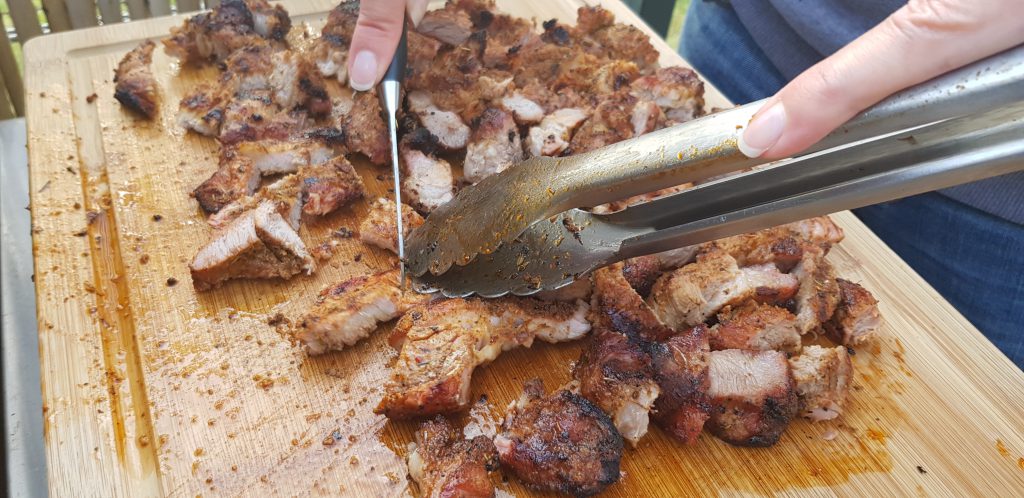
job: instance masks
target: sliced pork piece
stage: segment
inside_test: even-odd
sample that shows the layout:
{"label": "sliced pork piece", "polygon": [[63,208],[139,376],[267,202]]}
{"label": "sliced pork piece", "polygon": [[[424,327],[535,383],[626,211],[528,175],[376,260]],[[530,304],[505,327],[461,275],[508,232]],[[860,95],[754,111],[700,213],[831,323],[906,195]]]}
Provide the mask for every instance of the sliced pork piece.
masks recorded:
{"label": "sliced pork piece", "polygon": [[385,386],[384,397],[375,411],[391,418],[403,418],[453,412],[465,408],[470,402],[471,374],[477,366],[490,362],[503,351],[517,347],[529,347],[535,338],[550,342],[562,342],[578,339],[589,331],[590,325],[586,318],[587,303],[552,303],[530,298],[502,298],[493,300],[455,299],[436,301],[410,311],[398,322],[393,333],[393,343],[401,341],[401,349],[390,380]]}
{"label": "sliced pork piece", "polygon": [[416,32],[450,45],[459,45],[466,41],[473,32],[473,24],[467,12],[447,7],[445,8],[428,11],[416,26]]}
{"label": "sliced pork piece", "polygon": [[516,122],[521,125],[529,125],[538,123],[545,117],[545,109],[540,104],[529,98],[523,93],[517,90],[502,98],[501,105],[504,110],[512,114]]}
{"label": "sliced pork piece", "polygon": [[656,380],[661,391],[654,405],[654,417],[657,423],[676,440],[686,444],[692,444],[696,441],[711,413],[711,404],[707,394],[710,383],[708,373],[708,357],[709,353],[708,330],[703,324],[671,337],[662,343],[652,344],[652,354]]}
{"label": "sliced pork piece", "polygon": [[731,254],[741,266],[773,262],[784,272],[788,272],[800,261],[807,246],[817,246],[827,252],[831,246],[841,241],[843,237],[842,231],[827,215],[769,228],[750,233],[725,238],[705,244],[705,246],[715,245]]}
{"label": "sliced pork piece", "polygon": [[733,257],[723,251],[712,251],[698,256],[697,261],[662,276],[655,284],[648,301],[655,313],[668,325],[678,330],[698,325],[717,313],[722,307],[750,300],[769,303],[781,303],[792,297],[800,285],[795,276],[781,273],[773,264],[756,265],[740,268]]}
{"label": "sliced pork piece", "polygon": [[177,120],[179,126],[206,136],[216,137],[220,134],[220,130],[224,117],[224,103],[218,88],[207,84],[199,84],[192,93],[183,97],[179,105]]}
{"label": "sliced pork piece", "polygon": [[627,139],[635,137],[634,117],[633,113],[638,101],[635,97],[621,92],[612,95],[600,102],[590,116],[577,130],[570,141],[570,151],[575,154],[589,151]]}
{"label": "sliced pork piece", "polygon": [[254,208],[264,201],[270,201],[275,205],[278,213],[294,230],[298,231],[300,222],[302,203],[302,178],[296,174],[290,174],[260,189],[255,195],[242,197],[226,205],[208,218],[208,223],[216,230],[223,229],[245,212]]}
{"label": "sliced pork piece", "polygon": [[216,287],[226,280],[240,278],[289,278],[301,272],[312,273],[315,264],[295,230],[279,215],[273,202],[262,202],[256,208],[241,215],[212,238],[196,255],[190,265],[194,287],[201,291]]}
{"label": "sliced pork piece", "polygon": [[254,193],[258,187],[261,176],[259,171],[249,158],[236,154],[232,151],[222,151],[219,168],[212,176],[197,187],[193,193],[201,208],[208,213],[215,213],[235,200]]}
{"label": "sliced pork piece", "polygon": [[798,411],[798,400],[785,353],[773,351],[757,351],[725,350],[710,352],[708,365],[709,387],[707,392],[713,407],[711,417],[706,425],[713,434],[727,443],[740,446],[771,446],[777,441]]}
{"label": "sliced pork piece", "polygon": [[735,349],[752,350],[775,350],[787,352],[798,352],[801,347],[801,336],[796,326],[797,318],[785,308],[753,302],[748,302],[737,306],[723,308],[718,314],[718,323],[711,328],[710,347],[715,350]]}
{"label": "sliced pork piece", "polygon": [[348,146],[351,151],[360,153],[367,157],[373,164],[380,165],[388,164],[390,160],[390,152],[388,132],[383,117],[382,111],[375,91],[356,93],[351,111],[344,118],[342,127],[348,138]]}
{"label": "sliced pork piece", "polygon": [[608,23],[608,18],[615,19],[607,10],[599,6],[585,6],[579,8],[577,14],[577,27],[575,35],[584,50],[599,56],[611,59],[620,59],[630,61],[636,64],[642,73],[647,73],[655,68],[658,60],[659,54],[651,44],[648,36],[636,27],[619,23]]}
{"label": "sliced pork piece", "polygon": [[333,151],[319,142],[312,140],[303,140],[289,139],[285,140],[270,139],[266,140],[241,142],[235,148],[239,155],[249,158],[262,175],[268,175],[297,172],[300,166],[326,162],[334,155]]}
{"label": "sliced pork piece", "polygon": [[609,95],[629,86],[631,82],[641,75],[638,68],[633,62],[621,60],[613,60],[602,65],[596,70],[591,88],[592,93],[599,96]]}
{"label": "sliced pork piece", "polygon": [[665,116],[661,109],[654,102],[641,100],[634,105],[631,115],[631,120],[633,136],[639,136],[664,127],[665,121]]}
{"label": "sliced pork piece", "polygon": [[223,61],[236,50],[261,44],[282,42],[290,27],[290,19],[285,11],[279,6],[271,7],[266,0],[225,0],[212,10],[197,14],[187,19],[183,25],[171,29],[171,36],[163,41],[166,52],[187,62],[202,63],[214,60]]}
{"label": "sliced pork piece", "polygon": [[[368,212],[359,227],[359,238],[364,243],[385,249],[397,254],[398,239],[397,235],[396,206],[394,201],[379,197],[376,202],[372,203]],[[424,218],[407,205],[402,204],[402,216],[404,237],[408,237],[410,232],[424,223]]]}
{"label": "sliced pork piece", "polygon": [[410,111],[416,115],[424,128],[437,137],[439,145],[448,150],[459,150],[465,148],[469,140],[471,130],[456,113],[442,110],[435,106],[429,93],[419,90],[409,91],[406,97],[406,101]]}
{"label": "sliced pork piece", "polygon": [[859,284],[847,280],[836,278],[841,298],[837,308],[831,319],[826,325],[826,330],[830,339],[845,346],[859,346],[874,339],[882,322],[881,316],[877,307],[878,302],[870,292]]}
{"label": "sliced pork piece", "polygon": [[702,115],[704,102],[703,97],[704,90],[703,83],[691,68],[676,67],[659,68],[654,74],[638,78],[630,84],[630,92],[641,100],[655,103],[665,114],[668,119],[676,123],[688,121]]}
{"label": "sliced pork piece", "polygon": [[290,138],[294,132],[303,128],[306,121],[305,111],[282,111],[274,102],[271,93],[267,91],[256,91],[238,95],[225,106],[223,121],[218,138],[222,145],[232,145],[246,141],[269,140],[285,140]]}
{"label": "sliced pork piece", "polygon": [[303,213],[315,216],[320,216],[328,214],[356,199],[362,198],[365,194],[365,187],[361,178],[349,161],[342,155],[338,155],[322,163],[313,163],[300,167],[299,173],[303,180]]}
{"label": "sliced pork piece", "polygon": [[150,119],[155,115],[158,104],[158,89],[156,81],[151,70],[152,54],[156,44],[150,40],[146,40],[125,55],[120,62],[115,72],[114,82],[116,83],[114,96],[124,106],[137,112]]}
{"label": "sliced pork piece", "polygon": [[356,277],[322,290],[315,303],[300,321],[296,333],[296,338],[303,343],[310,354],[321,354],[331,350],[341,350],[369,336],[382,323],[395,319],[414,306],[429,302],[430,296],[414,292],[401,292],[398,269],[367,276]]}
{"label": "sliced pork piece", "polygon": [[321,116],[331,112],[331,102],[321,76],[303,56],[286,50],[274,52],[270,59],[273,67],[267,80],[274,91],[275,102],[287,110],[297,106],[303,106],[312,115]]}
{"label": "sliced pork piece", "polygon": [[644,351],[640,340],[629,338],[625,335],[605,328],[595,328],[590,341],[573,370],[574,378],[579,382],[581,394],[593,402],[611,417],[615,426],[625,440],[635,446],[648,430],[649,415],[660,392],[652,370],[650,356]]}
{"label": "sliced pork piece", "polygon": [[850,379],[852,375],[852,365],[846,348],[842,346],[828,348],[812,345],[804,349],[800,355],[789,359],[799,401],[800,415],[815,421],[830,420],[840,416],[848,394]]}
{"label": "sliced pork piece", "polygon": [[619,465],[623,450],[623,440],[608,415],[584,397],[565,389],[559,389],[545,397],[542,380],[535,379],[526,383],[522,397],[509,408],[501,432],[494,440],[502,466],[531,488],[541,491],[554,491],[577,496],[589,496],[597,494],[620,479]]}
{"label": "sliced pork piece", "polygon": [[526,151],[529,156],[558,156],[568,148],[573,132],[588,117],[582,110],[574,108],[558,109],[544,117],[538,125],[530,128],[526,138]]}
{"label": "sliced pork piece", "polygon": [[797,313],[796,318],[798,331],[802,334],[821,328],[833,315],[841,298],[839,285],[836,281],[833,267],[825,258],[824,251],[816,247],[806,249],[801,260],[791,273],[800,280],[799,289],[795,296]]}
{"label": "sliced pork piece", "polygon": [[594,294],[593,299],[595,306],[593,312],[610,329],[634,338],[646,341],[661,341],[676,334],[672,328],[666,326],[653,310],[634,289],[626,274],[627,264],[617,263],[595,271],[593,275]]}
{"label": "sliced pork piece", "polygon": [[491,471],[496,470],[498,466],[497,452],[494,443],[485,436],[481,435],[469,440],[464,440],[443,416],[439,416],[422,423],[415,434],[415,443],[410,444],[408,459],[409,474],[419,487],[420,496],[427,498],[489,498],[495,495],[495,487],[487,474]]}
{"label": "sliced pork piece", "polygon": [[404,175],[402,179],[402,193],[411,205],[423,213],[428,213],[453,199],[455,194],[454,183],[454,177],[451,166],[448,162],[422,151],[403,144],[401,155]]}
{"label": "sliced pork piece", "polygon": [[474,124],[474,128],[467,149],[463,169],[466,180],[474,184],[493,174],[498,173],[523,160],[523,151],[516,123],[509,113],[495,108],[486,109]]}
{"label": "sliced pork piece", "polygon": [[359,2],[352,0],[345,0],[340,3],[329,13],[327,21],[322,29],[320,38],[315,41],[311,50],[311,57],[317,68],[324,77],[336,77],[338,82],[347,85],[347,67],[348,49],[358,16]]}

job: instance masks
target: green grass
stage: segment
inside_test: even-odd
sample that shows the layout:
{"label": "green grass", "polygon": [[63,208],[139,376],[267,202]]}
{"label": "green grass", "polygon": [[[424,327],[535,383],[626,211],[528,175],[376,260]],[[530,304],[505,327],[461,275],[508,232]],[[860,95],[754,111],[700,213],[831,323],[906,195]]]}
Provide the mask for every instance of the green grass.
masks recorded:
{"label": "green grass", "polygon": [[672,16],[666,37],[666,40],[673,49],[677,49],[681,38],[682,30],[686,12],[689,6],[691,0],[677,0],[673,11]]}

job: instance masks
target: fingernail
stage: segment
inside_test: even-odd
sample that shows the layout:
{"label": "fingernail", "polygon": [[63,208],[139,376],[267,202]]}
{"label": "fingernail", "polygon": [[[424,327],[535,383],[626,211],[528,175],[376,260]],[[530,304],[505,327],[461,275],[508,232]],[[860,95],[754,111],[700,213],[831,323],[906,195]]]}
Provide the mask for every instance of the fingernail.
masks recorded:
{"label": "fingernail", "polygon": [[409,4],[408,13],[411,21],[414,27],[418,25],[427,11],[428,6],[426,1],[414,1]]}
{"label": "fingernail", "polygon": [[750,122],[746,129],[740,136],[737,144],[740,151],[745,155],[751,158],[757,158],[778,142],[784,130],[787,120],[785,108],[781,102],[776,101],[758,113]]}
{"label": "fingernail", "polygon": [[372,52],[365,50],[358,53],[353,60],[349,72],[349,83],[352,88],[357,91],[366,91],[372,88],[376,80],[378,69],[376,57]]}

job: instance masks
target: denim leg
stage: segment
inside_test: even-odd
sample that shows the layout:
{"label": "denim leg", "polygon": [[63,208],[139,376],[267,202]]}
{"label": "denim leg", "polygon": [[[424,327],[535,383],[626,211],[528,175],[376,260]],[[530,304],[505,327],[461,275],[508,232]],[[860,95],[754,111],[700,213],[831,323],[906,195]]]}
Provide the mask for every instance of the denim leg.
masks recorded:
{"label": "denim leg", "polygon": [[991,215],[934,192],[856,210],[855,214],[1019,367],[1024,368],[1024,227]]}
{"label": "denim leg", "polygon": [[692,0],[686,15],[679,51],[689,63],[734,103],[743,104],[771,96],[788,81],[775,68],[743,26],[732,8],[722,3],[703,0]]}

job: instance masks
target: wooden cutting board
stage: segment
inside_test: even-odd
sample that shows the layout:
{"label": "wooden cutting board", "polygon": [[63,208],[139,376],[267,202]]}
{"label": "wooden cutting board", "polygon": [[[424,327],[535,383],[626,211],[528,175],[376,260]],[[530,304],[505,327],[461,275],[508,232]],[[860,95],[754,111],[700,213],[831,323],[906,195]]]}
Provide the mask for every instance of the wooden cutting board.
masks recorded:
{"label": "wooden cutting board", "polygon": [[[163,92],[163,109],[155,123],[136,121],[113,100],[112,70],[122,55],[144,38],[161,37],[182,18],[165,18],[39,37],[25,46],[34,248],[49,481],[53,496],[338,495],[382,496],[411,494],[403,460],[415,426],[372,415],[394,354],[381,333],[347,351],[308,359],[290,339],[287,324],[306,308],[320,289],[343,278],[391,267],[393,256],[347,239],[315,275],[284,282],[236,282],[199,295],[192,288],[187,264],[211,233],[189,192],[216,168],[215,142],[183,133],[173,118],[182,93],[215,71],[186,69],[160,51],[152,64]],[[794,422],[777,446],[764,449],[734,448],[706,435],[692,448],[676,444],[656,428],[623,458],[624,479],[609,489],[608,496],[655,496],[764,494],[1020,496],[1024,489],[1024,375],[850,213],[835,215],[848,237],[830,256],[841,275],[863,283],[879,298],[886,323],[879,345],[857,351],[850,407],[837,423]],[[490,433],[525,380],[540,375],[550,388],[564,383],[581,347],[576,343],[509,352],[475,374],[473,396],[482,400],[460,419],[467,434]],[[513,15],[573,22],[580,0],[499,1]],[[356,227],[368,204],[362,201],[343,213],[303,227],[301,234],[311,248],[328,239],[335,229]],[[332,2],[312,1],[287,5],[295,20],[320,24]],[[360,170],[372,194],[385,194],[390,181],[387,171],[361,163]],[[642,25],[620,2],[604,2],[622,21]],[[664,42],[655,39],[665,65],[683,63]],[[530,494],[514,480],[498,483],[503,493]],[[708,108],[728,103],[709,87]]]}

